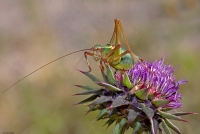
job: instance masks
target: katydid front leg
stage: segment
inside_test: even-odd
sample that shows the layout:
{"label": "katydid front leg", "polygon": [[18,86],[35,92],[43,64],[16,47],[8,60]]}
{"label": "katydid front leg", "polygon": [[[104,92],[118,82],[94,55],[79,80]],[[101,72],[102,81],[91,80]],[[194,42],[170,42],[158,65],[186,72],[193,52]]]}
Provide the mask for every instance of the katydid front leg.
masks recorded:
{"label": "katydid front leg", "polygon": [[84,52],[84,54],[88,68],[89,68],[89,71],[86,72],[91,72],[92,71],[91,67],[87,58],[87,54],[89,56],[94,56],[94,54],[89,52]]}

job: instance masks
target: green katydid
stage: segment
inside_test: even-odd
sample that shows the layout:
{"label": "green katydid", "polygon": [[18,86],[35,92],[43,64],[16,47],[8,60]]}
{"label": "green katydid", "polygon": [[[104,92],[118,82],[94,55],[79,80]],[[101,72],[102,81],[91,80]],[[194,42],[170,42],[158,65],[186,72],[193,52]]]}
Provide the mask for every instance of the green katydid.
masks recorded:
{"label": "green katydid", "polygon": [[[110,43],[104,46],[99,45],[95,45],[92,49],[93,53],[87,52],[85,52],[85,56],[89,69],[89,73],[91,70],[91,68],[87,59],[87,55],[93,56],[96,61],[99,60],[100,60],[100,64],[102,65],[102,60],[117,70],[128,70],[133,67],[133,65],[137,62],[141,60],[132,52],[128,43],[122,26],[120,20],[116,19],[115,20],[115,25],[114,30]],[[123,49],[121,46],[121,34],[123,35],[125,42],[128,48],[128,50]],[[115,43],[114,45],[114,41],[115,39]],[[100,66],[102,67],[104,66]]]}
{"label": "green katydid", "polygon": [[[6,91],[21,81],[37,71],[50,64],[60,59],[70,55],[78,52],[85,51],[84,54],[89,70],[88,72],[90,72],[92,70],[88,61],[87,56],[92,56],[96,61],[100,60],[100,66],[102,70],[104,69],[102,63],[103,61],[108,64],[115,69],[121,71],[128,70],[133,67],[136,62],[141,62],[141,60],[132,52],[125,36],[123,28],[119,19],[116,19],[114,20],[115,24],[114,30],[110,43],[104,46],[99,45],[95,45],[94,47],[88,49],[78,50],[60,57],[46,64],[35,70],[16,82],[2,92],[4,92]],[[127,50],[123,49],[121,46],[121,33],[123,37],[128,48]],[[115,39],[115,44],[113,44],[114,42]]]}

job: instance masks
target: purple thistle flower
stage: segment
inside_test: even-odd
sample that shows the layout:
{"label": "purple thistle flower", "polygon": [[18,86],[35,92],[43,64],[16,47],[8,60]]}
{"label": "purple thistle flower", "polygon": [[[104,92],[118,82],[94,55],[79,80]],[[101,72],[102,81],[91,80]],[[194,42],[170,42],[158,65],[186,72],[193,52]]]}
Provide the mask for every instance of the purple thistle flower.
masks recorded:
{"label": "purple thistle flower", "polygon": [[180,80],[176,82],[175,80],[175,76],[173,75],[174,71],[173,67],[170,65],[163,65],[164,59],[161,59],[161,60],[153,62],[139,62],[131,69],[127,71],[127,73],[134,87],[135,86],[141,84],[144,86],[142,87],[148,88],[149,92],[155,94],[154,99],[165,99],[170,100],[170,103],[165,106],[166,107],[175,108],[179,108],[183,105],[179,102],[179,98],[180,100],[182,96],[181,95],[178,91],[180,83],[181,84],[183,84],[187,82],[187,80]]}

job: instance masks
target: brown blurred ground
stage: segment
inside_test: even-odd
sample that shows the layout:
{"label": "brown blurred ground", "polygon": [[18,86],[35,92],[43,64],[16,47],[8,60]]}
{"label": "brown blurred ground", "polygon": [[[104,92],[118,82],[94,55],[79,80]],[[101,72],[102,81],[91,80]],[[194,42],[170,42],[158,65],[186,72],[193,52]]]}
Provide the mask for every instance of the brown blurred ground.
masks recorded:
{"label": "brown blurred ground", "polygon": [[[180,90],[183,96],[183,101],[184,107],[178,111],[191,111],[200,113],[200,92],[199,88],[200,72],[200,64],[199,60],[200,56],[200,4],[198,0],[171,0],[164,2],[157,0],[145,0],[141,1],[135,0],[119,1],[121,0],[101,1],[92,1],[92,0],[73,2],[69,0],[0,0],[0,86],[2,91],[15,82],[30,72],[48,62],[58,57],[79,49],[90,48],[96,44],[105,44],[109,42],[113,31],[114,24],[113,19],[118,17],[121,21],[128,39],[133,51],[145,60],[152,61],[166,56],[165,63],[171,64],[175,67],[179,66],[175,73],[178,79],[184,78],[189,80],[188,84],[182,86]],[[72,86],[75,84],[92,84],[91,81],[77,71],[76,70],[69,79],[69,75],[75,65],[84,53],[78,53],[65,58],[39,71],[26,79],[6,92],[0,95],[0,133],[5,132],[13,132],[16,134],[48,134],[52,133],[57,134],[111,134],[113,127],[111,127],[107,130],[102,126],[104,122],[91,123],[97,113],[95,113],[83,116],[88,107],[71,105],[84,98],[70,96],[82,90]],[[190,123],[174,122],[180,128],[183,134],[200,134],[200,119],[199,115],[192,115],[184,118]],[[86,70],[88,69],[83,59],[77,68],[81,70]],[[55,115],[56,108],[63,90],[66,90],[59,107]],[[98,69],[98,64],[91,59],[90,60],[93,70]],[[94,74],[101,77],[99,71],[93,71]]]}

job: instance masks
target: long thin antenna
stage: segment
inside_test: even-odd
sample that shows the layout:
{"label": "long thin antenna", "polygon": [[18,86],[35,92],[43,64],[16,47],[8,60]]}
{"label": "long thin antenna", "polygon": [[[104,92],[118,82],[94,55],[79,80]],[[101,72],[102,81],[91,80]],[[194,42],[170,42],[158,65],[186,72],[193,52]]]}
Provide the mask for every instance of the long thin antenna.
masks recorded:
{"label": "long thin antenna", "polygon": [[75,53],[88,50],[92,50],[90,49],[83,49],[81,50],[75,51],[60,57],[44,65],[30,73],[16,82],[9,87],[3,91],[1,92],[3,93],[10,89],[11,88],[15,85],[19,83],[19,82],[23,80],[32,74],[46,66],[60,59]]}

